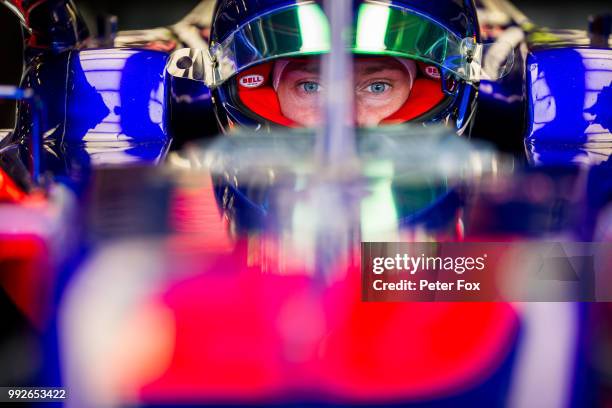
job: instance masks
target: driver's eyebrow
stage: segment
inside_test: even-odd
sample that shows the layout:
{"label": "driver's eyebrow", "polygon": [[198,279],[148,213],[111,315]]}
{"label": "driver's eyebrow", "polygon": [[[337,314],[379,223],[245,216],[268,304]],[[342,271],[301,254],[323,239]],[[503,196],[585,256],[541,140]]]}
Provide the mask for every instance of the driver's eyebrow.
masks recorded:
{"label": "driver's eyebrow", "polygon": [[290,72],[301,72],[309,74],[319,74],[320,72],[320,68],[318,64],[292,64],[288,67],[287,71]]}
{"label": "driver's eyebrow", "polygon": [[379,64],[373,65],[369,65],[363,68],[359,68],[359,72],[363,74],[368,75],[383,71],[402,71],[402,67],[392,65],[388,64],[381,63]]}
{"label": "driver's eyebrow", "polygon": [[[385,63],[378,63],[373,65],[368,65],[365,67],[358,67],[358,71],[363,74],[368,75],[377,73],[383,71],[403,71],[402,67],[391,64]],[[298,72],[310,74],[320,74],[320,68],[319,64],[299,64],[293,63],[288,67],[287,72]]]}

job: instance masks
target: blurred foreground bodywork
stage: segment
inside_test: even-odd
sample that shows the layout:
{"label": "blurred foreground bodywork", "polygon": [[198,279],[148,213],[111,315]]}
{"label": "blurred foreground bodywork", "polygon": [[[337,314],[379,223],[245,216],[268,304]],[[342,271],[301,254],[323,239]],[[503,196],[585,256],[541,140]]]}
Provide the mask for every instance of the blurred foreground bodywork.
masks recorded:
{"label": "blurred foreground bodywork", "polygon": [[[319,174],[309,133],[261,135],[237,134],[209,143],[215,128],[211,92],[198,77],[198,48],[207,47],[208,1],[175,26],[142,32],[110,33],[103,39],[89,36],[71,1],[7,2],[27,25],[26,66],[22,87],[34,90],[45,110],[36,130],[36,110],[24,102],[19,105],[17,127],[0,139],[0,260],[2,285],[7,297],[40,333],[56,333],[59,346],[41,346],[47,353],[59,352],[59,368],[43,367],[39,381],[61,383],[69,388],[72,406],[147,404],[268,404],[272,403],[474,405],[554,406],[589,403],[592,389],[578,381],[583,357],[580,309],[575,304],[362,304],[359,287],[359,241],[608,241],[611,234],[609,166],[612,52],[607,44],[595,43],[583,32],[551,32],[534,27],[520,12],[500,0],[480,8],[504,17],[480,22],[490,39],[511,42],[516,58],[512,71],[503,80],[481,80],[476,124],[465,135],[487,140],[517,156],[511,159],[441,128],[403,127],[356,135],[356,152],[361,164],[353,179]],[[31,141],[41,139],[41,178],[26,179],[33,174]],[[192,58],[189,69],[179,69],[178,56]],[[79,264],[76,274],[68,273],[66,257]],[[78,259],[78,246],[89,248],[85,260]],[[65,288],[56,277],[68,274]],[[52,26],[50,13],[61,19]],[[86,228],[73,228],[84,219]],[[551,366],[544,374],[542,360]]]}

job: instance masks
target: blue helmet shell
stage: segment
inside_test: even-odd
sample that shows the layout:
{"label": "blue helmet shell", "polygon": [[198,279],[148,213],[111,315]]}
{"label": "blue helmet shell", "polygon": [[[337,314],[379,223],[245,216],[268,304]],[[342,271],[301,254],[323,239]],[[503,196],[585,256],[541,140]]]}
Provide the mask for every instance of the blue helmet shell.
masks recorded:
{"label": "blue helmet shell", "polygon": [[[321,4],[323,0],[218,0],[215,7],[211,30],[211,46],[219,44],[248,23],[264,15],[303,4],[315,2]],[[480,32],[474,0],[392,0],[383,3],[395,7],[407,9],[423,15],[439,24],[455,34],[459,38],[473,38],[480,42]],[[452,124],[463,133],[470,125],[478,87],[459,79],[455,80],[451,78],[448,83],[455,82],[450,92],[443,85],[447,99],[431,111],[413,120],[419,122],[442,122]],[[214,108],[220,130],[226,132],[237,126],[245,126],[263,131],[279,126],[254,114],[244,107],[237,95],[237,88],[234,80],[230,80],[213,90]],[[369,0],[353,0],[353,5],[356,10]]]}
{"label": "blue helmet shell", "polygon": [[[424,15],[444,26],[461,38],[475,37],[478,41],[480,36],[476,10],[473,0],[394,0],[387,2],[388,4],[409,9]],[[217,43],[222,41],[238,28],[244,24],[264,14],[302,3],[312,2],[309,0],[221,0],[217,2],[213,19],[211,35],[211,43]],[[356,9],[364,1],[358,0],[353,0]],[[322,0],[316,0],[320,4]]]}
{"label": "blue helmet shell", "polygon": [[[305,3],[322,3],[322,0],[218,0],[214,14],[211,32],[211,46],[221,43],[248,23],[264,15]],[[460,38],[470,37],[480,42],[479,28],[474,0],[394,0],[383,3],[406,9],[425,16],[443,26]],[[443,82],[446,98],[438,107],[413,121],[429,123],[441,122],[451,124],[462,130],[467,129],[475,107],[477,88],[474,84],[449,76],[448,83]],[[226,213],[230,214],[236,228],[249,230],[259,228],[268,211],[265,201],[261,201],[262,194],[238,188],[227,181],[216,180],[216,192],[219,203]],[[245,108],[237,94],[237,81],[231,79],[213,89],[214,108],[220,128],[226,133],[236,127],[250,127],[259,132],[266,132],[279,125],[270,122]],[[402,219],[413,219],[418,222],[415,214],[431,214],[447,200],[442,198],[437,204],[431,203],[418,211],[408,211],[402,214]],[[369,0],[352,0],[355,10]],[[444,87],[452,82],[452,87]],[[445,197],[451,195],[441,194]]]}

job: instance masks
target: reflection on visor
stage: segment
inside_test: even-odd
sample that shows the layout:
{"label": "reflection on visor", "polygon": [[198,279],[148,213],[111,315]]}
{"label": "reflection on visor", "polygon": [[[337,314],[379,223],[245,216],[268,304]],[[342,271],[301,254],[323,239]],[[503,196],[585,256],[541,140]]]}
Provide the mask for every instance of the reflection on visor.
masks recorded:
{"label": "reflection on visor", "polygon": [[[437,65],[468,81],[477,81],[483,78],[492,79],[505,75],[512,66],[512,52],[508,55],[506,63],[499,65],[498,72],[483,74],[481,68],[484,45],[476,43],[472,38],[462,39],[434,21],[408,10],[378,3],[365,3],[360,6],[356,18],[355,30],[350,50],[356,54],[393,56],[414,59]],[[212,47],[211,52],[215,64],[211,86],[217,86],[245,68],[279,57],[292,57],[326,53],[330,51],[330,30],[328,20],[318,3],[301,4],[263,16],[246,24],[224,41]]]}

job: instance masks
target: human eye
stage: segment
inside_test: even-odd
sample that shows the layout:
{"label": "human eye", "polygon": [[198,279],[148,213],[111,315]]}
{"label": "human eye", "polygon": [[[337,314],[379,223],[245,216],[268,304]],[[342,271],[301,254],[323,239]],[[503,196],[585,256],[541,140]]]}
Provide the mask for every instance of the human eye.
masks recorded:
{"label": "human eye", "polygon": [[299,84],[299,89],[305,93],[308,94],[315,94],[319,92],[321,88],[320,84],[314,81],[304,81]]}
{"label": "human eye", "polygon": [[378,81],[370,84],[366,87],[366,91],[373,94],[382,94],[388,91],[391,87],[392,86],[388,83],[380,81]]}

